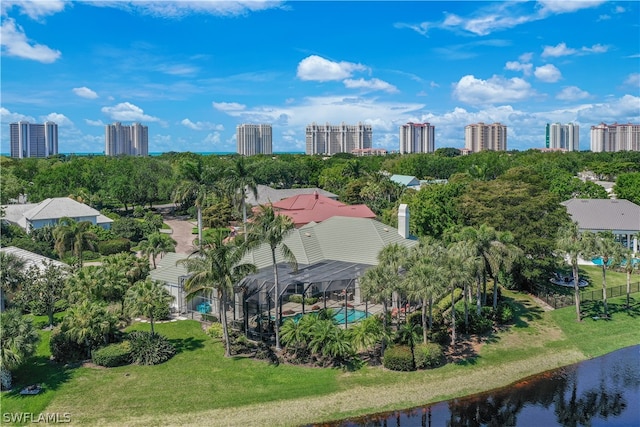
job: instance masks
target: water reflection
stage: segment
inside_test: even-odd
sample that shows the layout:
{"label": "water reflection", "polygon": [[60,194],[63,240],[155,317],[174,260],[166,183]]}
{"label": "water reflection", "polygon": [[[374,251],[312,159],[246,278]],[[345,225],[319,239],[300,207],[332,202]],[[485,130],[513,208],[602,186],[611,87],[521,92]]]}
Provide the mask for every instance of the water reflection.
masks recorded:
{"label": "water reflection", "polygon": [[371,427],[412,426],[466,426],[470,427],[489,426],[565,426],[569,427],[588,426],[605,426],[609,427],[640,426],[640,345],[617,351],[608,355],[526,379],[506,388],[470,397],[443,402],[426,407],[367,416],[324,425],[335,427],[346,427],[365,426]]}

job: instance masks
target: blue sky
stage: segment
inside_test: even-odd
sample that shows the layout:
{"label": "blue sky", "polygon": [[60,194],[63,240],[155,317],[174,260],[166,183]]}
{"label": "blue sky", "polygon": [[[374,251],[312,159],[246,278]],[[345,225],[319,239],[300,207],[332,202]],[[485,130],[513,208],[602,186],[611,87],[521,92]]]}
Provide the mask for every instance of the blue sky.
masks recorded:
{"label": "blue sky", "polygon": [[445,1],[268,2],[253,0],[234,2],[206,1],[101,1],[72,2],[58,1],[1,1],[1,152],[8,152],[8,124],[20,120],[59,123],[59,152],[104,152],[104,124],[141,122],[149,127],[149,151],[235,152],[235,129],[239,123],[270,123],[273,127],[273,143],[275,152],[304,151],[305,125],[312,123],[368,123],[373,125],[374,146],[398,150],[398,127],[405,122],[429,122],[436,127],[435,147],[464,147],[464,125],[479,122],[500,122],[508,126],[508,149],[543,148],[546,122],[577,122],[580,126],[580,148],[589,149],[589,127],[601,123],[640,123],[640,3],[590,0],[521,2]]}

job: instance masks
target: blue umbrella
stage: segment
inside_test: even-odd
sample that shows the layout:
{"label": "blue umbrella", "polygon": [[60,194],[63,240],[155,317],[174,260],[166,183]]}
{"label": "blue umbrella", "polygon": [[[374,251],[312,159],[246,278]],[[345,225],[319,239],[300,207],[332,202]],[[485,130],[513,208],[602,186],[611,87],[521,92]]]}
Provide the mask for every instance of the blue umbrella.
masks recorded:
{"label": "blue umbrella", "polygon": [[201,314],[205,314],[210,312],[211,308],[211,305],[207,302],[203,302],[199,304],[198,303],[197,309]]}
{"label": "blue umbrella", "polygon": [[[631,263],[632,265],[636,265],[640,263],[640,258],[632,258]],[[621,264],[622,267],[626,266],[627,261],[626,259],[622,261]]]}

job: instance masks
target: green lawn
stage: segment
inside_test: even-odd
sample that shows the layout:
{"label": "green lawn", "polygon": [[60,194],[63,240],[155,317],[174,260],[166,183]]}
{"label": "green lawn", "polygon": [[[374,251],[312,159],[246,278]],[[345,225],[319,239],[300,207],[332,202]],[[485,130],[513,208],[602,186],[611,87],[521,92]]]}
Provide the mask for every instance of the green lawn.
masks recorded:
{"label": "green lawn", "polygon": [[[17,373],[16,379],[21,385],[41,382],[46,390],[42,395],[21,397],[14,392],[2,394],[2,412],[70,413],[74,424],[138,425],[281,425],[286,426],[325,421],[387,410],[416,406],[507,385],[520,378],[599,355],[640,342],[640,305],[636,304],[630,313],[623,310],[621,298],[610,300],[612,320],[593,320],[589,315],[590,307],[585,307],[586,319],[580,323],[575,322],[574,307],[548,312],[541,309],[526,296],[505,291],[503,296],[513,299],[517,306],[517,318],[508,330],[490,336],[477,355],[463,362],[428,371],[405,373],[388,371],[378,367],[366,367],[356,372],[282,365],[273,367],[265,362],[242,358],[224,358],[222,345],[205,335],[196,321],[186,321],[158,324],[157,331],[172,339],[179,353],[167,363],[156,366],[129,366],[114,368],[81,367],[62,369],[48,362],[48,332],[44,332],[37,356]],[[136,324],[134,328],[147,329],[149,324]]]}

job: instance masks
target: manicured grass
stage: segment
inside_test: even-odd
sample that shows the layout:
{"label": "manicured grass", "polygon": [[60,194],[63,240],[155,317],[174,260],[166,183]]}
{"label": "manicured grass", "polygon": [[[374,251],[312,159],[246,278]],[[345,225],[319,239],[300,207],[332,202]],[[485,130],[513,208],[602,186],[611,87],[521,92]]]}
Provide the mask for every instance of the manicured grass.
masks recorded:
{"label": "manicured grass", "polygon": [[[157,325],[157,330],[171,339],[178,348],[178,354],[165,364],[154,366],[128,366],[110,369],[85,367],[63,370],[48,364],[44,348],[34,360],[47,382],[41,380],[47,389],[43,395],[24,398],[6,393],[2,395],[3,412],[68,412],[76,424],[141,425],[212,425],[226,425],[287,426],[326,421],[387,410],[417,406],[504,386],[530,375],[569,364],[640,342],[638,305],[629,313],[621,310],[622,298],[611,299],[612,319],[608,321],[587,319],[576,323],[573,307],[550,312],[544,311],[525,295],[505,291],[502,295],[513,300],[517,307],[517,317],[509,329],[490,336],[477,355],[465,361],[428,371],[405,373],[388,371],[378,367],[367,367],[354,372],[280,365],[273,366],[263,362],[239,357],[224,358],[222,345],[206,336],[196,321],[182,321]],[[149,329],[149,324],[135,324],[136,329]],[[22,369],[29,373],[34,365]]]}

